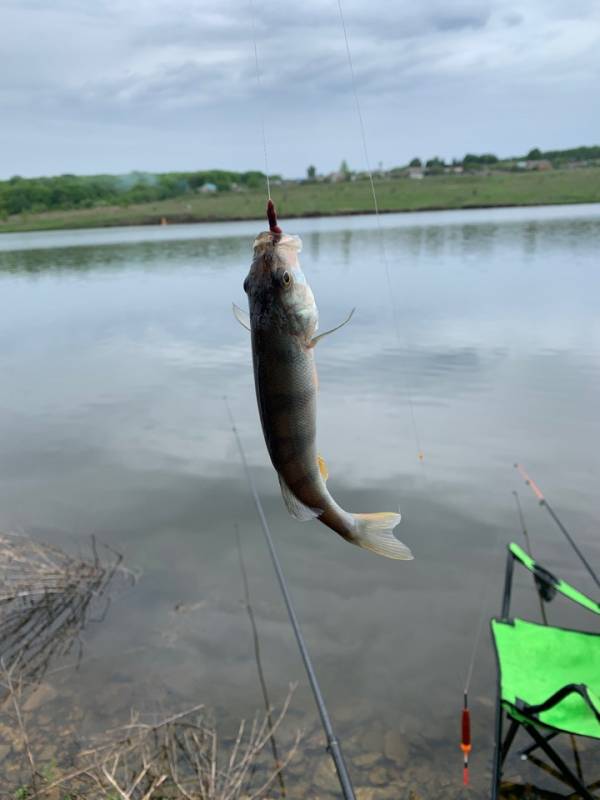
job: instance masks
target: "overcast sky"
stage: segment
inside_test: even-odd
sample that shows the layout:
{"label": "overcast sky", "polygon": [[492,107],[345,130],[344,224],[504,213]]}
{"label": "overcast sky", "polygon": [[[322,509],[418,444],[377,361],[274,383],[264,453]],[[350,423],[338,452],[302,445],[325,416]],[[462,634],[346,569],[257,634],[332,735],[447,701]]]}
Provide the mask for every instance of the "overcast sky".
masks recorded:
{"label": "overcast sky", "polygon": [[[255,0],[257,41],[263,86],[259,92],[255,76],[251,0],[0,0],[0,176],[75,173],[187,170],[217,167],[245,170],[264,168],[259,118],[264,115],[271,172],[301,176],[309,163],[329,172],[345,157],[352,168],[363,168],[364,162],[337,0]],[[534,146],[548,149],[600,143],[600,1],[592,0],[343,0],[371,159],[389,168],[416,156],[453,158],[468,152],[522,153]]]}

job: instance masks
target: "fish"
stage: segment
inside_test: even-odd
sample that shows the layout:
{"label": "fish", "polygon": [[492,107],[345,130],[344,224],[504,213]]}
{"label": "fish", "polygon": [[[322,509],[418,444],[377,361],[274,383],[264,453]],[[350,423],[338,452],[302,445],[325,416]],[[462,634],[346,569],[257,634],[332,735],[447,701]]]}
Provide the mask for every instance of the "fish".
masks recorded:
{"label": "fish", "polygon": [[394,536],[393,531],[402,518],[397,512],[351,513],[340,507],[327,488],[328,470],[324,460],[317,452],[317,374],[315,360],[315,347],[321,340],[348,324],[355,310],[339,325],[323,333],[318,333],[318,312],[313,293],[300,266],[299,257],[302,244],[299,236],[283,234],[275,221],[270,230],[259,234],[254,242],[252,264],[243,285],[248,298],[249,314],[234,304],[233,309],[236,319],[251,333],[252,353],[256,394],[262,430],[272,464],[277,473],[283,499],[289,513],[299,521],[317,520],[351,543],[391,559],[412,560],[411,550]]}

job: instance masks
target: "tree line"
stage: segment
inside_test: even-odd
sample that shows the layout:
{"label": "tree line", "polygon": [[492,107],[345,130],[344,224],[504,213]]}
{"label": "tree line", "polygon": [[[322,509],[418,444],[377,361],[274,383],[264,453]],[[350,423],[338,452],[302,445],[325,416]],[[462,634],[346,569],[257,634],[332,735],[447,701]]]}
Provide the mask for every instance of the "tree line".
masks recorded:
{"label": "tree line", "polygon": [[230,191],[236,189],[255,189],[265,184],[265,174],[259,171],[237,172],[221,170],[160,173],[133,172],[126,175],[110,175],[78,176],[69,174],[53,177],[25,178],[18,176],[0,182],[0,217],[24,213],[37,213],[52,210],[66,210],[107,205],[126,205],[164,200],[198,192],[208,188],[218,191]]}
{"label": "tree line", "polygon": [[543,151],[538,148],[531,149],[525,159],[534,160],[546,159],[553,162],[566,163],[580,161],[587,161],[600,159],[600,146],[580,146],[580,147],[563,150],[555,150]]}
{"label": "tree line", "polygon": [[424,167],[431,170],[438,168],[461,166],[467,169],[523,161],[531,161],[548,160],[555,166],[565,165],[569,163],[594,161],[600,159],[600,146],[583,146],[575,148],[544,151],[538,148],[533,148],[525,155],[506,158],[501,158],[491,153],[478,154],[467,153],[462,160],[454,159],[447,163],[442,159],[436,157],[423,161],[419,158],[413,158],[409,163],[409,167]]}

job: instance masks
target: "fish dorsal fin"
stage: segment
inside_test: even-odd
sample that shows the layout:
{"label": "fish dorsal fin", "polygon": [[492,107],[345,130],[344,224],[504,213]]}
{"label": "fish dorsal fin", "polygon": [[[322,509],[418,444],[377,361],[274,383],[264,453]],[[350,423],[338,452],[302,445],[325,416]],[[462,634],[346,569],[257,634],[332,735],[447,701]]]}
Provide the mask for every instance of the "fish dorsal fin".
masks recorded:
{"label": "fish dorsal fin", "polygon": [[241,325],[249,331],[251,330],[250,319],[248,313],[243,310],[234,303],[232,305],[233,309],[233,313],[235,317]]}
{"label": "fish dorsal fin", "polygon": [[356,309],[353,308],[346,319],[341,323],[337,326],[312,338],[310,342],[310,347],[314,347],[317,343],[320,340],[338,330],[347,324],[351,319]]}
{"label": "fish dorsal fin", "polygon": [[320,473],[324,481],[327,481],[329,474],[327,466],[325,461],[321,455],[317,455],[317,461]]}
{"label": "fish dorsal fin", "polygon": [[291,516],[300,521],[308,521],[319,516],[323,513],[322,509],[311,508],[302,503],[292,492],[282,477],[278,475],[282,496],[287,509]]}

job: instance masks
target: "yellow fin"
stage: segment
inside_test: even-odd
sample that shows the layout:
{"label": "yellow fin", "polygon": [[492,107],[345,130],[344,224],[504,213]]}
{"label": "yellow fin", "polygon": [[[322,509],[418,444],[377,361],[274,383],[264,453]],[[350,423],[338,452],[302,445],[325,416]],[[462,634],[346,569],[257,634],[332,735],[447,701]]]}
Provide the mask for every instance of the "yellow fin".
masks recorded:
{"label": "yellow fin", "polygon": [[329,475],[327,466],[322,456],[318,455],[317,457],[317,461],[320,473],[324,481],[327,481]]}

